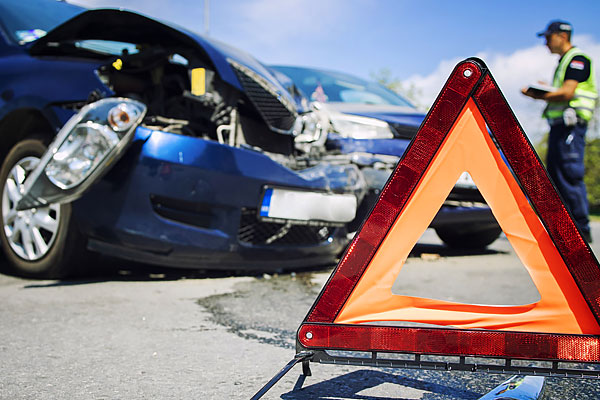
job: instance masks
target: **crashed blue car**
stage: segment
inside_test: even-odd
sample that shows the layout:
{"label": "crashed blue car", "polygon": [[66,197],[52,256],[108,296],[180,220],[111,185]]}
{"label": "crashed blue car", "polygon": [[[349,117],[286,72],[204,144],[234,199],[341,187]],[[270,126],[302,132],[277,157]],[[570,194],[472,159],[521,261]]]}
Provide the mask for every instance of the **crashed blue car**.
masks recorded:
{"label": "crashed blue car", "polygon": [[[329,123],[328,128],[327,146],[329,153],[338,152],[346,155],[357,163],[362,163],[362,171],[366,179],[368,193],[361,203],[355,223],[349,225],[351,229],[362,221],[375,202],[391,171],[407,148],[425,117],[425,113],[416,108],[410,101],[380,85],[342,72],[294,66],[271,66],[291,92],[297,91],[312,101],[322,119]],[[502,231],[469,174],[465,171],[460,178],[430,225],[447,246],[462,249],[482,249],[496,240]]]}
{"label": "crashed blue car", "polygon": [[325,147],[325,132],[305,99],[287,91],[268,69],[250,55],[213,40],[132,12],[110,9],[90,10],[54,0],[2,1],[0,7],[0,181],[2,227],[0,236],[3,252],[13,273],[36,278],[57,278],[84,271],[88,259],[98,253],[129,260],[180,268],[275,269],[331,264],[347,243],[346,225],[353,220],[367,187],[358,165],[329,153]]}

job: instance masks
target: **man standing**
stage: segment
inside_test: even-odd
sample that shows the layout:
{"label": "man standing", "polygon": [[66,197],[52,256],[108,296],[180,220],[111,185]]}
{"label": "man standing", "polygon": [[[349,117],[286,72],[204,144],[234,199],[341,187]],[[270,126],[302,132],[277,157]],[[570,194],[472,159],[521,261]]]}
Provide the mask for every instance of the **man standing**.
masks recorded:
{"label": "man standing", "polygon": [[535,99],[542,99],[548,103],[543,115],[548,121],[551,127],[548,140],[547,169],[564,201],[585,239],[591,242],[589,222],[587,193],[584,181],[584,160],[585,136],[588,124],[592,117],[598,96],[592,62],[590,58],[571,44],[572,25],[564,21],[551,21],[544,32],[539,32],[537,36],[545,36],[546,45],[552,53],[557,54],[561,57],[555,71],[551,91],[539,91],[532,88],[523,88],[522,93]]}

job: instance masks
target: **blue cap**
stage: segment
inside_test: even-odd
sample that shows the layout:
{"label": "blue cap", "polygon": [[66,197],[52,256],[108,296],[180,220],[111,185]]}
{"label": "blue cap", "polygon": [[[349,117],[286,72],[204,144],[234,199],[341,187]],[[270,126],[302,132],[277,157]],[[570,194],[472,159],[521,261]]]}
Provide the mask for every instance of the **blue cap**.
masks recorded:
{"label": "blue cap", "polygon": [[572,33],[572,26],[569,22],[558,20],[554,20],[549,23],[545,31],[537,33],[538,37],[550,35],[550,34],[560,32],[565,32]]}

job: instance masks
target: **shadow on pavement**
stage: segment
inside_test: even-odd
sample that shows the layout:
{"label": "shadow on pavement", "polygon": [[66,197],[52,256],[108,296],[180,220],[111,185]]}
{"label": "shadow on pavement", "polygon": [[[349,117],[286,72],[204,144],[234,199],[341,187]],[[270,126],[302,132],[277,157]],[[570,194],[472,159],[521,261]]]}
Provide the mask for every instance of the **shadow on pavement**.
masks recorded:
{"label": "shadow on pavement", "polygon": [[[263,276],[265,272],[253,270],[244,270],[242,265],[239,269],[223,270],[193,269],[182,269],[162,267],[121,260],[105,256],[100,256],[88,265],[84,274],[74,278],[49,282],[41,280],[39,284],[32,283],[23,287],[28,288],[35,288],[59,286],[84,285],[106,281],[172,281],[184,279],[202,279],[236,277],[244,276],[253,277]],[[426,257],[432,255],[436,257],[455,257],[506,254],[504,251],[491,249],[465,250],[453,249],[441,244],[417,243],[409,255],[410,258]],[[288,270],[277,271],[274,273],[287,274],[298,272],[328,272],[336,265],[330,265]],[[4,274],[14,276],[6,266],[6,262],[0,250],[0,272]],[[273,271],[267,273],[273,275]]]}
{"label": "shadow on pavement", "polygon": [[[31,283],[24,286],[25,289],[81,285],[92,284],[101,282],[114,281],[130,282],[173,281],[189,279],[207,279],[237,277],[261,277],[276,274],[289,274],[297,272],[320,272],[330,270],[333,266],[321,266],[292,271],[282,271],[276,272],[270,271],[268,275],[261,271],[244,271],[243,269],[229,270],[181,269],[157,266],[101,257],[82,276],[60,280],[40,280],[37,284],[35,279],[30,280]],[[0,259],[0,271],[6,275],[17,276],[10,274],[5,266],[6,260]]]}
{"label": "shadow on pavement", "polygon": [[[429,382],[391,373],[374,370],[360,370],[346,374],[302,388],[305,377],[301,375],[292,391],[282,394],[281,398],[287,400],[322,399],[341,398],[345,399],[376,400],[392,399],[397,400],[418,399],[428,399],[431,393],[437,398],[441,395],[447,396],[448,399],[478,399],[482,394],[467,390],[459,389],[438,383]],[[390,385],[397,385],[397,391],[390,397]],[[382,385],[387,386],[377,388]]]}

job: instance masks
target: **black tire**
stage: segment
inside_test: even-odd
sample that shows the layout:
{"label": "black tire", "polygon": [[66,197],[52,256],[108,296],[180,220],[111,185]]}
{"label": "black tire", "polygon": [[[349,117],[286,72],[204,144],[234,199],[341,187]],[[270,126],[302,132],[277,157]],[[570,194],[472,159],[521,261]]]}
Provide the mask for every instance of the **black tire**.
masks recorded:
{"label": "black tire", "polygon": [[[85,243],[71,220],[71,204],[53,205],[44,208],[28,210],[29,214],[20,213],[21,217],[14,217],[15,213],[11,211],[15,202],[11,200],[9,186],[13,189],[15,181],[14,175],[9,176],[17,165],[22,166],[29,166],[35,158],[39,159],[46,150],[46,146],[38,139],[26,139],[18,143],[12,148],[3,162],[0,171],[0,219],[2,227],[0,231],[0,239],[3,251],[8,262],[9,271],[17,275],[30,278],[51,279],[64,278],[73,274],[80,264],[85,253]],[[33,220],[37,220],[41,214],[51,227],[48,231],[44,226],[34,226]],[[44,242],[40,244],[40,236]],[[17,219],[19,224],[17,230]]]}
{"label": "black tire", "polygon": [[502,232],[502,229],[498,226],[479,228],[471,226],[458,226],[452,225],[447,227],[440,227],[435,229],[437,234],[440,238],[448,247],[456,249],[467,249],[471,250],[484,249],[498,238]]}

